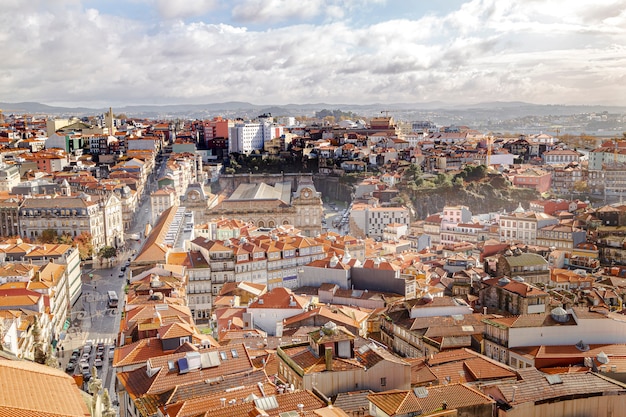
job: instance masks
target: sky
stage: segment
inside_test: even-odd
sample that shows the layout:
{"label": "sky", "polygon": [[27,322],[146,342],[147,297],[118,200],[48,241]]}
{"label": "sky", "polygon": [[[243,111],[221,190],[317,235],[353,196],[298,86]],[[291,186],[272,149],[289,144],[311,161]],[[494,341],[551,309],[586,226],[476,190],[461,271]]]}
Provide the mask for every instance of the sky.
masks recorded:
{"label": "sky", "polygon": [[0,10],[0,102],[34,101],[52,105],[79,106],[117,106],[139,104],[195,104],[242,101],[263,105],[322,103],[336,104],[419,103],[438,101],[453,104],[470,104],[488,101],[522,101],[539,104],[575,104],[626,105],[626,0],[563,1],[554,0],[168,0],[3,0]]}

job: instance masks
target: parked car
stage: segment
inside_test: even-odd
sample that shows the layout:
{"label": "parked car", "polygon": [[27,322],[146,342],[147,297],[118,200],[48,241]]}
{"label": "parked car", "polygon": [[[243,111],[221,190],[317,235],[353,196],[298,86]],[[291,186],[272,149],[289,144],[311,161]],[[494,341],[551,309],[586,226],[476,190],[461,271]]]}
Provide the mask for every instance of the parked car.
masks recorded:
{"label": "parked car", "polygon": [[102,367],[103,363],[103,362],[102,358],[97,357],[94,361],[94,366],[98,367]]}
{"label": "parked car", "polygon": [[70,361],[76,362],[80,356],[80,349],[74,349],[72,352],[70,359]]}
{"label": "parked car", "polygon": [[93,341],[91,340],[87,340],[83,348],[83,352],[86,353],[90,353],[92,349],[93,345]]}
{"label": "parked car", "polygon": [[108,357],[110,361],[112,361],[114,356],[115,346],[109,346],[108,351]]}
{"label": "parked car", "polygon": [[119,271],[121,272],[117,275],[121,278],[123,278],[125,275],[125,271]]}
{"label": "parked car", "polygon": [[86,362],[88,362],[90,358],[90,353],[83,353],[83,355],[81,357],[81,361]]}
{"label": "parked car", "polygon": [[65,368],[66,372],[72,372],[74,371],[76,367],[76,363],[74,362],[69,362]]}

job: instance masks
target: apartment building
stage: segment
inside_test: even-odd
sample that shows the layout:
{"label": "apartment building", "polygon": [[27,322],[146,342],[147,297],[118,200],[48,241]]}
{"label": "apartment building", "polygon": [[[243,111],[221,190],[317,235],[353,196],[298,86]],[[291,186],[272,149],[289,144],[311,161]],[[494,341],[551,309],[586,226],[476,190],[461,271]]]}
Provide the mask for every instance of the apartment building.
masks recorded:
{"label": "apartment building", "polygon": [[84,232],[91,234],[93,249],[97,251],[104,246],[118,247],[124,242],[121,201],[113,193],[98,199],[86,194],[77,195],[49,196],[41,198],[26,198],[19,211],[20,236],[31,238],[40,237],[45,230],[54,230],[59,234],[65,234],[75,237]]}
{"label": "apartment building", "polygon": [[0,164],[0,191],[11,192],[12,188],[16,186],[20,183],[21,175],[20,177],[19,166],[15,165]]}
{"label": "apartment building", "polygon": [[576,163],[580,162],[581,155],[578,151],[566,149],[553,149],[543,153],[541,156],[544,164],[549,165]]}
{"label": "apartment building", "polygon": [[164,186],[150,194],[151,216],[154,222],[164,211],[175,205],[179,205],[179,200],[177,194],[176,189],[170,186]]}
{"label": "apartment building", "polygon": [[231,153],[235,152],[248,154],[255,150],[263,150],[265,142],[280,136],[283,134],[283,126],[273,124],[269,119],[254,123],[250,122],[246,123],[242,122],[236,122],[234,126],[230,127],[228,136],[229,140],[228,152]]}
{"label": "apartment building", "polygon": [[483,320],[486,325],[485,334],[485,355],[515,368],[523,368],[533,366],[532,360],[523,354],[523,347],[575,345],[582,340],[584,344],[606,344],[623,343],[626,332],[626,323],[615,313],[606,314],[600,311],[594,311],[586,307],[576,307],[566,311],[559,306],[544,314],[528,314],[516,316],[487,318]]}
{"label": "apartment building", "polygon": [[522,252],[518,247],[512,250],[508,250],[503,254],[492,256],[485,258],[484,269],[489,274],[494,277],[520,277],[526,282],[531,284],[538,283],[548,284],[550,275],[549,264],[547,260],[539,254]]}
{"label": "apartment building", "polygon": [[278,376],[298,389],[316,389],[324,395],[330,397],[341,392],[348,392],[362,389],[379,391],[387,389],[410,389],[410,365],[401,358],[372,343],[365,344],[359,348],[355,348],[355,336],[342,326],[331,321],[308,335],[309,342],[277,347],[277,355],[279,360],[278,369]]}
{"label": "apartment building", "polygon": [[408,226],[410,222],[410,216],[408,208],[404,207],[384,207],[360,203],[353,204],[350,214],[350,234],[357,236],[369,237],[381,240],[383,236],[385,228],[392,223],[404,225]]}
{"label": "apartment building", "polygon": [[571,251],[580,244],[586,242],[587,238],[587,234],[586,231],[575,227],[571,224],[553,224],[537,230],[536,244],[548,247],[552,247],[558,249]]}
{"label": "apartment building", "polygon": [[499,233],[501,242],[519,242],[528,245],[537,245],[537,236],[538,230],[547,226],[558,224],[558,219],[545,213],[529,212],[523,210],[520,205],[513,213],[501,215],[499,221],[500,229]]}

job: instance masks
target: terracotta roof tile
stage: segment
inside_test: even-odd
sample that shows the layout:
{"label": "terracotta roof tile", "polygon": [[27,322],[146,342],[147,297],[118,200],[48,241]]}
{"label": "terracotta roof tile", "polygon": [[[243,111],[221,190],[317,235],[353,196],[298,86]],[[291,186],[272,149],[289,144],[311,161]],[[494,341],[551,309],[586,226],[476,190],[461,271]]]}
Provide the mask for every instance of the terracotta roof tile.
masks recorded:
{"label": "terracotta roof tile", "polygon": [[370,401],[383,410],[387,415],[391,416],[416,412],[427,414],[440,409],[441,405],[445,402],[449,409],[455,409],[463,407],[469,407],[486,404],[494,404],[493,400],[481,393],[463,384],[448,384],[425,388],[426,397],[418,399],[413,390],[408,391],[398,390],[388,391],[369,395]]}
{"label": "terracotta roof tile", "polygon": [[[269,416],[277,416],[281,413],[289,411],[298,411],[298,404],[303,404],[305,412],[315,410],[324,407],[326,404],[312,393],[309,391],[295,391],[297,392],[275,395],[275,397],[278,407],[264,411]],[[205,417],[248,417],[252,411],[255,416],[261,413],[255,407],[255,402],[232,405],[231,406],[217,408],[206,412]]]}
{"label": "terracotta roof tile", "polygon": [[[626,388],[617,382],[613,382],[598,375],[591,373],[575,373],[559,374],[558,379],[560,382],[552,384],[548,381],[545,374],[534,368],[526,368],[517,370],[522,379],[511,383],[501,383],[497,387],[504,399],[510,404],[521,404],[529,402],[545,401],[550,399],[567,398],[574,396],[589,396],[595,394],[607,395],[616,394],[622,395],[626,394]],[[513,386],[515,386],[515,401],[513,401]]]}
{"label": "terracotta roof tile", "polygon": [[90,416],[90,413],[73,379],[61,370],[56,369],[26,361],[20,361],[2,360],[0,364],[0,381],[2,385],[0,392],[0,415],[7,416],[40,416],[44,417],[51,416]]}

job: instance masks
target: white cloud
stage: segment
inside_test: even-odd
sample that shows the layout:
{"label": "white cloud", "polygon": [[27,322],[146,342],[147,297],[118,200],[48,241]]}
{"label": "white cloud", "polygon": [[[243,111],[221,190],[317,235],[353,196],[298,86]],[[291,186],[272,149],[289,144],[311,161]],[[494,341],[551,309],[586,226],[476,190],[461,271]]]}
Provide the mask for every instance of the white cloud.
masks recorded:
{"label": "white cloud", "polygon": [[154,0],[156,9],[163,18],[168,19],[183,19],[199,15],[203,15],[218,8],[218,0]]}
{"label": "white cloud", "polygon": [[5,101],[35,100],[50,103],[94,103],[111,104],[201,102],[241,100],[257,103],[322,102],[396,102],[430,100],[465,102],[492,100],[522,100],[540,103],[626,103],[625,65],[626,2],[603,1],[590,8],[586,2],[526,1],[513,4],[496,0],[475,0],[444,16],[430,14],[415,20],[398,17],[356,26],[352,17],[363,2],[334,0],[292,1],[239,1],[227,12],[247,23],[282,22],[282,26],[250,29],[225,20],[218,24],[205,21],[185,22],[184,17],[196,16],[224,6],[214,1],[182,2],[151,1],[168,20],[155,22],[117,16],[103,10],[81,8],[76,0],[58,0],[64,13],[52,13],[48,7],[12,4],[11,13],[0,14],[4,60],[0,72],[0,87]]}
{"label": "white cloud", "polygon": [[289,0],[241,0],[232,8],[232,15],[235,20],[247,23],[273,23],[297,19],[300,20],[313,19],[322,13],[325,2],[322,0],[310,0],[302,2]]}

